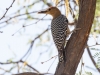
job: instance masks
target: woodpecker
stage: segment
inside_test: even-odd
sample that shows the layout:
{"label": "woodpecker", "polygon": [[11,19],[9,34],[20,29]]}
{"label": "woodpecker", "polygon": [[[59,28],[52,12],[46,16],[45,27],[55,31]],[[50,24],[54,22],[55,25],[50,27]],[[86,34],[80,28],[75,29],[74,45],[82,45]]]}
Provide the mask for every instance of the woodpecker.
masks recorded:
{"label": "woodpecker", "polygon": [[47,9],[39,12],[38,13],[42,14],[42,13],[51,15],[53,18],[51,24],[51,30],[54,42],[58,50],[59,62],[65,61],[64,62],[66,61],[65,56],[65,52],[64,48],[66,41],[67,36],[68,38],[68,33],[70,32],[68,26],[68,18],[67,20],[66,16],[62,15],[60,11],[57,7],[51,7]]}

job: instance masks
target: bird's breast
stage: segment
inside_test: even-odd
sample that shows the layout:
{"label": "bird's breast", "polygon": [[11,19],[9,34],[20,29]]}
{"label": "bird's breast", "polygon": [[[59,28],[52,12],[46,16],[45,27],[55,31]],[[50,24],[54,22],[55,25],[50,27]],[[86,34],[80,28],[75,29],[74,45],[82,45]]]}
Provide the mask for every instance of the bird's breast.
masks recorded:
{"label": "bird's breast", "polygon": [[66,17],[62,15],[57,18],[53,20],[52,19],[51,25],[51,29],[52,35],[54,38],[58,36],[62,36],[65,32],[67,29],[68,24],[66,24],[65,19],[66,21]]}

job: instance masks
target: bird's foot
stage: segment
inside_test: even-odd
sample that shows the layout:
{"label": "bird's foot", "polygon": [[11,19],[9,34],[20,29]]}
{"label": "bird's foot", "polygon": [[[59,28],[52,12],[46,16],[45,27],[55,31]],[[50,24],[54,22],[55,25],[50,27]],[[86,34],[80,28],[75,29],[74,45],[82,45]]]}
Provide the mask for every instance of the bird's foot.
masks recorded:
{"label": "bird's foot", "polygon": [[70,31],[76,33],[76,31],[82,29],[80,28],[76,28],[72,31]]}

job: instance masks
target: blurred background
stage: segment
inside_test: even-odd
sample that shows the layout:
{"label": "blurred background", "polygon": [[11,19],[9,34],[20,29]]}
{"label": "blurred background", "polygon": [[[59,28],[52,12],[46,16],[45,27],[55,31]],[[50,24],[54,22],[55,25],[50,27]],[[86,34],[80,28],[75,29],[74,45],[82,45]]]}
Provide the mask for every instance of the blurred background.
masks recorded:
{"label": "blurred background", "polygon": [[[68,19],[69,23],[72,23],[72,25],[69,25],[70,29],[72,30],[76,25],[79,13],[79,5],[78,0],[0,0],[0,75],[8,75],[25,72],[45,73],[46,74],[54,74],[58,63],[58,56],[57,58],[58,53],[53,41],[51,34],[51,29],[50,31],[51,26],[51,22],[52,18],[50,15],[40,14],[37,13],[38,11],[46,9],[51,6],[57,6],[63,15],[67,15],[66,16]],[[97,0],[97,2],[95,16],[94,20],[89,37],[87,43],[87,47],[86,45],[85,51],[81,59],[77,69],[76,75],[100,75],[100,0]]]}

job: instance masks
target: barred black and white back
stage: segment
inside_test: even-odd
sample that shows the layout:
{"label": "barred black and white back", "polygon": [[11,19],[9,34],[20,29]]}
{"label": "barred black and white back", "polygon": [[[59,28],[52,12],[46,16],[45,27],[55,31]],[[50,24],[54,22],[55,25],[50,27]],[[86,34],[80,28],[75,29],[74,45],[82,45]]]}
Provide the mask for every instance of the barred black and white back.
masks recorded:
{"label": "barred black and white back", "polygon": [[64,52],[64,48],[67,36],[67,35],[68,21],[66,17],[63,15],[61,15],[56,18],[52,20],[51,25],[51,30],[54,42],[58,50],[59,56],[59,60],[61,63],[64,59],[65,62],[64,56],[65,58],[64,54],[65,56]]}

